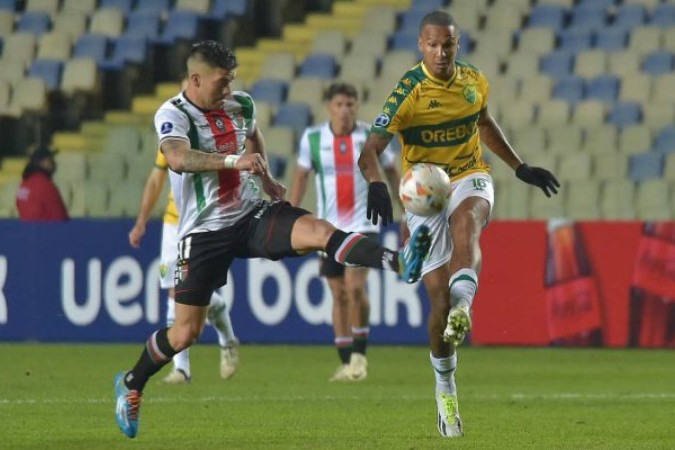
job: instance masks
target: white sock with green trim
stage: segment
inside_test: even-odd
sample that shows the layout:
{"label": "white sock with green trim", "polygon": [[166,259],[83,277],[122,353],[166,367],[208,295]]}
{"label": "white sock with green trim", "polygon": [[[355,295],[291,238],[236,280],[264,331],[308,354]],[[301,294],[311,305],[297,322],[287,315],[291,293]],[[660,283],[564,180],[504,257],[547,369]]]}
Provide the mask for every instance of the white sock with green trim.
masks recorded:
{"label": "white sock with green trim", "polygon": [[463,307],[470,309],[472,305],[473,299],[476,293],[478,285],[478,276],[474,270],[466,268],[463,268],[454,273],[450,278],[449,285],[451,300],[451,306],[456,306]]}
{"label": "white sock with green trim", "polygon": [[444,392],[451,395],[456,395],[456,387],[454,374],[457,366],[457,354],[455,353],[449,357],[441,358],[436,358],[430,352],[430,360],[433,368],[436,381],[436,392]]}

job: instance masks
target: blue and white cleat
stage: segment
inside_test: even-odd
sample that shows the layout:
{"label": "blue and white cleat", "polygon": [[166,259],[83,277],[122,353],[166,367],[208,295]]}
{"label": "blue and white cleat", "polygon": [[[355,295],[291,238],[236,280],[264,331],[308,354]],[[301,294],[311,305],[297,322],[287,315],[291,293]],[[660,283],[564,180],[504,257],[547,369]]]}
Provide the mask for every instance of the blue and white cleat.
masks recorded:
{"label": "blue and white cleat", "polygon": [[425,225],[420,225],[414,232],[406,245],[399,254],[399,273],[401,278],[408,283],[414,283],[420,279],[423,263],[429,251],[431,243],[431,237],[429,228]]}
{"label": "blue and white cleat", "polygon": [[124,383],[124,377],[127,373],[123,371],[118,373],[115,378],[115,394],[117,402],[116,409],[116,418],[118,426],[125,435],[130,438],[134,438],[138,431],[138,426],[139,412],[142,398],[142,394],[135,390],[129,390]]}

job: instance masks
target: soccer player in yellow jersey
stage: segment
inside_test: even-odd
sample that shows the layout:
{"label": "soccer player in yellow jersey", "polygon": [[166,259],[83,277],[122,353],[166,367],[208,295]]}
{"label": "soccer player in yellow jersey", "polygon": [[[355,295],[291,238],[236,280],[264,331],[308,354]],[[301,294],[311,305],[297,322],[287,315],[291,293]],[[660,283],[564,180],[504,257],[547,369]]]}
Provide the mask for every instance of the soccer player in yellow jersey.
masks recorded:
{"label": "soccer player in yellow jersey", "polygon": [[436,381],[437,422],[439,433],[444,437],[463,436],[454,374],[457,366],[456,348],[471,329],[471,305],[478,286],[478,275],[481,265],[480,235],[489,218],[494,200],[494,192],[488,164],[482,158],[481,142],[509,166],[520,180],[541,188],[546,195],[556,194],[559,183],[547,169],[529,166],[517,155],[488,111],[489,85],[483,73],[475,67],[456,60],[460,39],[459,27],[452,16],[442,11],[433,11],[421,20],[418,45],[424,60],[404,74],[384,103],[382,114],[376,118],[359,160],[359,165],[369,185],[367,215],[376,223],[380,217],[385,223],[393,220],[391,200],[379,173],[377,155],[383,151],[395,133],[399,133],[402,146],[402,171],[419,162],[433,163],[444,169],[451,178],[453,194],[446,210],[435,216],[421,217],[406,213],[404,235],[424,224],[430,228],[433,237],[431,249],[422,269],[423,280],[431,303],[428,327],[431,353],[430,358]]}
{"label": "soccer player in yellow jersey", "polygon": [[[172,326],[175,317],[174,273],[178,252],[177,232],[179,216],[171,191],[169,191],[169,200],[163,218],[162,241],[160,271],[160,283],[162,288],[168,290],[167,325]],[[221,357],[220,372],[222,378],[229,379],[234,375],[239,366],[238,347],[239,343],[234,334],[226,302],[218,293],[214,291],[208,311],[208,321],[215,327],[221,349]],[[144,190],[140,210],[135,224],[129,234],[129,241],[134,248],[138,248],[145,232],[147,221],[161,194],[167,178],[168,165],[163,153],[158,150],[155,165],[148,178]],[[191,380],[191,374],[189,358],[189,348],[173,356],[174,369],[162,380],[169,384],[185,384]]]}

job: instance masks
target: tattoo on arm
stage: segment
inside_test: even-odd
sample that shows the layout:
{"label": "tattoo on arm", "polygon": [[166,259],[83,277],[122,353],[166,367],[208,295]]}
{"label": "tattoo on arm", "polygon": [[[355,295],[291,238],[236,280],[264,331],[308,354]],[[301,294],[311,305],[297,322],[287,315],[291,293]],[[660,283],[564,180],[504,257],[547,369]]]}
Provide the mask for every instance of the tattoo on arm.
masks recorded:
{"label": "tattoo on arm", "polygon": [[161,143],[161,147],[172,170],[179,172],[203,172],[220,170],[224,168],[224,156],[217,153],[207,153],[192,149],[187,141],[176,139],[169,139]]}

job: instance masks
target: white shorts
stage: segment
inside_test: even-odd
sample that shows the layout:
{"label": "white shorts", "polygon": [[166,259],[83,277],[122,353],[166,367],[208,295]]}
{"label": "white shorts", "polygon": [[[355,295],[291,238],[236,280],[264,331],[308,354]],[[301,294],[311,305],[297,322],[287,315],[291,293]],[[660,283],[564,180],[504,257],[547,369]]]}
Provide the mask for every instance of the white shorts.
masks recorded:
{"label": "white shorts", "polygon": [[422,276],[450,261],[452,246],[448,222],[451,215],[460,203],[468,197],[478,197],[486,199],[489,203],[491,213],[494,202],[494,188],[491,175],[484,173],[477,173],[465,177],[452,183],[452,193],[451,200],[445,210],[437,215],[426,217],[419,216],[406,212],[406,222],[411,234],[418,227],[423,224],[427,225],[430,229],[432,241],[428,256],[422,267]]}
{"label": "white shorts", "polygon": [[174,275],[178,252],[177,237],[178,225],[163,222],[160,264],[160,284],[161,288],[165,289],[174,288]]}

